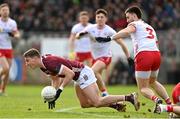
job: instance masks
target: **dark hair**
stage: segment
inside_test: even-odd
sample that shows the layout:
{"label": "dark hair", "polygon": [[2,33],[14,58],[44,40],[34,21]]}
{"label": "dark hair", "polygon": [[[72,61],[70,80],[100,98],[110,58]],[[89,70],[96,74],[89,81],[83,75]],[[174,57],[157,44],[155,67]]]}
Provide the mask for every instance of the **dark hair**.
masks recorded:
{"label": "dark hair", "polygon": [[79,16],[85,16],[83,15],[88,16],[89,15],[87,11],[81,11],[79,14]]}
{"label": "dark hair", "polygon": [[8,7],[9,9],[9,5],[6,3],[4,3],[0,5],[0,9],[4,7]]}
{"label": "dark hair", "polygon": [[108,14],[106,10],[104,9],[97,9],[95,13],[96,13],[96,15],[101,13],[105,15],[107,17]]}
{"label": "dark hair", "polygon": [[36,57],[34,56],[40,57],[40,54],[38,50],[34,48],[32,48],[28,50],[22,55],[25,57]]}
{"label": "dark hair", "polygon": [[140,19],[142,15],[142,11],[141,11],[140,7],[136,6],[132,6],[128,8],[127,8],[125,12],[125,14],[128,13],[135,13],[139,19]]}

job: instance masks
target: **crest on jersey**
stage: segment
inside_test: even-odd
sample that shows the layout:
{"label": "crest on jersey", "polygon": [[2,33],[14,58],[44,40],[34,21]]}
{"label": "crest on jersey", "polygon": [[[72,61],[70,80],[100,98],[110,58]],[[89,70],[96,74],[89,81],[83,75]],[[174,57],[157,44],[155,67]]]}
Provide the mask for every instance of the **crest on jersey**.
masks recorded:
{"label": "crest on jersey", "polygon": [[83,77],[86,82],[88,80],[88,76],[85,74],[84,73]]}

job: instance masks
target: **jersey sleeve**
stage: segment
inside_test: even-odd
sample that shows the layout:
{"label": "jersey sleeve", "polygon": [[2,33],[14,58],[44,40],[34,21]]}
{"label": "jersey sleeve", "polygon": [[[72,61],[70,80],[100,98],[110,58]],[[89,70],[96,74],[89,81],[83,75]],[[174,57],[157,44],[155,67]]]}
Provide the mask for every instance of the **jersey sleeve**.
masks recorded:
{"label": "jersey sleeve", "polygon": [[112,36],[117,33],[116,32],[116,31],[112,28],[110,26],[110,34],[108,35]]}
{"label": "jersey sleeve", "polygon": [[17,25],[17,24],[14,20],[12,23],[12,31],[17,31],[18,30]]}
{"label": "jersey sleeve", "polygon": [[132,22],[127,25],[129,26],[135,26],[133,27],[137,28],[137,22]]}
{"label": "jersey sleeve", "polygon": [[74,26],[73,26],[72,30],[71,28],[71,33],[75,34],[78,33],[76,25]]}

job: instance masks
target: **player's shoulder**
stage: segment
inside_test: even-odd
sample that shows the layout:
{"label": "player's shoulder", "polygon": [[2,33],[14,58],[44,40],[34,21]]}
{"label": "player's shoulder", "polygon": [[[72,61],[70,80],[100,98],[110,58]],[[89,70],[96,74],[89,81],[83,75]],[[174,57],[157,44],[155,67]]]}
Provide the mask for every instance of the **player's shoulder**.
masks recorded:
{"label": "player's shoulder", "polygon": [[81,25],[82,24],[78,23],[74,25],[73,25],[72,29],[75,29],[81,27]]}
{"label": "player's shoulder", "polygon": [[16,21],[14,19],[10,18],[9,17],[8,22],[11,23],[16,24]]}
{"label": "player's shoulder", "polygon": [[106,24],[105,27],[107,29],[115,30],[112,28],[112,27]]}
{"label": "player's shoulder", "polygon": [[137,20],[139,21],[134,21],[128,24],[129,27],[131,25],[137,28],[140,27],[140,28],[143,27],[151,27],[149,24],[142,20]]}

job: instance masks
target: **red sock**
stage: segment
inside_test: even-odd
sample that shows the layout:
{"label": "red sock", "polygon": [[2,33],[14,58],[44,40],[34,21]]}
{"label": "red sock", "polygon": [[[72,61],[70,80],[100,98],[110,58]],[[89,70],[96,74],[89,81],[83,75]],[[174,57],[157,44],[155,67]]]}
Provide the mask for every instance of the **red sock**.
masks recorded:
{"label": "red sock", "polygon": [[101,89],[101,92],[105,92],[106,91],[105,87],[104,89]]}
{"label": "red sock", "polygon": [[151,97],[151,101],[152,99],[155,103],[157,101],[158,97],[154,95],[154,96]]}
{"label": "red sock", "polygon": [[167,105],[167,112],[173,112],[173,106],[171,105]]}
{"label": "red sock", "polygon": [[171,105],[172,102],[171,102],[170,98],[168,98],[165,100],[166,104]]}

